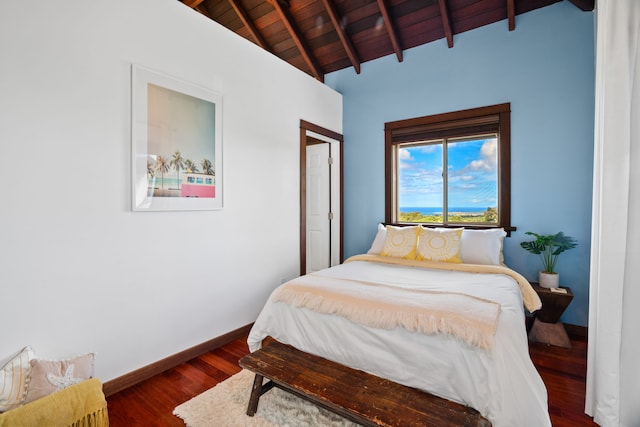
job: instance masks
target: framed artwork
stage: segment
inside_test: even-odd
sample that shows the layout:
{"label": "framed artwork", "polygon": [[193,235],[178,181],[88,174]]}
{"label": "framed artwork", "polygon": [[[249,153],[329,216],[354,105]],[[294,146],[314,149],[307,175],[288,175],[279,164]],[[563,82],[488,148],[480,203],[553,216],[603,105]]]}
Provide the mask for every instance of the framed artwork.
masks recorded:
{"label": "framed artwork", "polygon": [[222,161],[222,97],[213,91],[133,64],[132,69],[132,210],[137,211],[178,211],[223,209]]}

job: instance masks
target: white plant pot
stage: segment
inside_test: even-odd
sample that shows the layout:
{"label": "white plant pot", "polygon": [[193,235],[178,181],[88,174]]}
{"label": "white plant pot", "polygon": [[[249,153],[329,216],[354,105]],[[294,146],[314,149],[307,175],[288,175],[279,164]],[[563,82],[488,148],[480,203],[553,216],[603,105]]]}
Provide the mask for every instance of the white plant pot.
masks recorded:
{"label": "white plant pot", "polygon": [[546,288],[559,288],[559,273],[548,273],[540,270],[539,275],[539,286]]}

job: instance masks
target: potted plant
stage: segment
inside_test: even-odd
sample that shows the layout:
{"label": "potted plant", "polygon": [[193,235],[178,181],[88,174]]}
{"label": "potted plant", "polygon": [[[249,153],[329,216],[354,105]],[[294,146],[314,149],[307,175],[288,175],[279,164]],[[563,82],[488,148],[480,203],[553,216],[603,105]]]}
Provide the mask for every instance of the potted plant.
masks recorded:
{"label": "potted plant", "polygon": [[543,265],[543,269],[539,275],[539,282],[540,286],[548,288],[557,288],[559,284],[559,274],[555,272],[555,268],[559,255],[565,251],[576,247],[577,243],[575,239],[566,235],[562,232],[552,235],[541,235],[531,232],[527,232],[524,234],[534,236],[536,240],[521,242],[521,247],[534,254],[539,255]]}

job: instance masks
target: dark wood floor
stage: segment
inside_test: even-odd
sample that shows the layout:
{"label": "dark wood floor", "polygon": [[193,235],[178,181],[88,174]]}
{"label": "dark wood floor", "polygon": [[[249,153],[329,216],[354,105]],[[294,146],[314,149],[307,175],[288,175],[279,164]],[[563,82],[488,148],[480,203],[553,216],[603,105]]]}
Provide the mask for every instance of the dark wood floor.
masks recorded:
{"label": "dark wood floor", "polygon": [[[245,336],[219,349],[210,352],[157,376],[107,398],[110,423],[111,427],[158,426],[184,426],[182,420],[172,415],[173,409],[181,403],[201,393],[240,371],[238,360],[248,352]],[[584,338],[572,337],[572,349],[567,349],[539,344],[530,344],[530,354],[547,387],[549,396],[549,409],[554,427],[583,426],[597,426],[584,412],[587,343]]]}

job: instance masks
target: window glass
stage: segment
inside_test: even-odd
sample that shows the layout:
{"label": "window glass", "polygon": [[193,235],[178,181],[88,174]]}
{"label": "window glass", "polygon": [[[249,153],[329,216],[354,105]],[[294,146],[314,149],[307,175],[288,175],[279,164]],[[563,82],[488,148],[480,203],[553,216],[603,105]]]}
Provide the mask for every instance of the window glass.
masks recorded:
{"label": "window glass", "polygon": [[442,222],[444,188],[443,183],[443,148],[442,143],[432,142],[433,143],[407,144],[401,144],[397,146],[398,153],[397,157],[398,189],[398,214],[399,222]]}
{"label": "window glass", "polygon": [[460,139],[449,139],[427,142],[397,145],[398,207],[398,217],[400,222],[420,222],[441,224],[450,223],[497,223],[497,205],[498,201],[497,184],[497,135],[489,135],[472,138]]}

